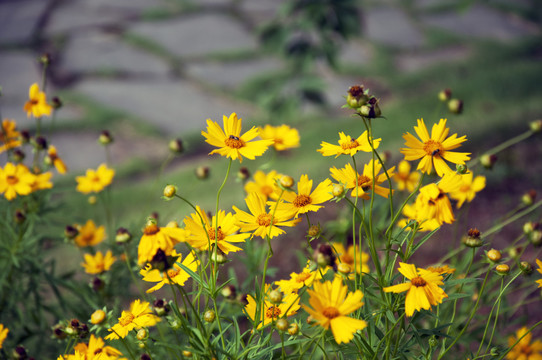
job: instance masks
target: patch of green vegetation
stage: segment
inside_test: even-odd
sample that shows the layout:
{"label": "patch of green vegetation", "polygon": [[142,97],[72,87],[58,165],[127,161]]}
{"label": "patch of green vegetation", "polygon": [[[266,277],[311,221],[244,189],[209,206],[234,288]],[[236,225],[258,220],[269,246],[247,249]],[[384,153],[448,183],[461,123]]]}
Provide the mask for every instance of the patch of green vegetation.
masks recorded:
{"label": "patch of green vegetation", "polygon": [[159,44],[143,36],[128,32],[123,35],[123,41],[132,46],[147,52],[155,55],[163,59],[169,63],[172,67],[176,68],[180,62],[180,59],[175,55],[171,53],[166,49]]}

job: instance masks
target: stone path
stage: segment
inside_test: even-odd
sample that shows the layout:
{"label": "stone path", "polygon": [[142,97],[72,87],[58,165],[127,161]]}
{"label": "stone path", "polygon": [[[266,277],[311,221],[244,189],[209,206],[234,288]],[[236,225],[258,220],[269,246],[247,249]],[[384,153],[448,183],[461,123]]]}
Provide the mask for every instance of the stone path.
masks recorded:
{"label": "stone path", "polygon": [[[274,17],[279,8],[286,0],[152,0],[0,0],[0,85],[3,89],[1,116],[16,119],[20,127],[33,126],[22,111],[30,83],[40,82],[40,69],[35,59],[45,51],[52,54],[54,62],[51,68],[47,95],[68,94],[66,105],[59,114],[53,140],[75,172],[96,165],[104,159],[95,144],[99,130],[95,124],[86,124],[98,107],[109,111],[124,122],[114,122],[119,149],[114,153],[117,162],[127,161],[134,154],[150,161],[163,153],[162,145],[170,138],[200,131],[209,117],[220,121],[222,115],[236,111],[246,119],[261,110],[241,99],[235,94],[246,82],[263,73],[284,69],[285,61],[277,56],[263,55],[255,29]],[[539,27],[488,5],[477,4],[462,11],[435,11],[439,3],[432,0],[414,1],[416,12],[392,2],[367,6],[362,13],[363,34],[344,45],[340,58],[341,64],[360,66],[372,63],[375,46],[386,46],[396,50],[395,64],[400,71],[416,71],[444,61],[465,60],[470,54],[469,48],[461,46],[429,46],[429,35],[436,30],[456,36],[478,38],[509,42],[524,36],[540,33]],[[338,108],[343,102],[342,94],[354,81],[348,74],[338,75],[324,66],[321,73],[327,85],[327,101]],[[131,122],[145,125],[151,134],[162,134],[162,139],[137,131],[138,126],[130,127]],[[508,0],[516,6],[522,6],[521,2]]]}

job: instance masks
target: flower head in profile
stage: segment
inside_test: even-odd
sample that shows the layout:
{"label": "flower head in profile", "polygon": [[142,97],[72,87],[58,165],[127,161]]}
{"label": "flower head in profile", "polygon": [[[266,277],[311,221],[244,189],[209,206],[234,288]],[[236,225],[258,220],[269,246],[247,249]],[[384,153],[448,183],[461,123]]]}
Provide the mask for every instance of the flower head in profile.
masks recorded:
{"label": "flower head in profile", "polygon": [[120,351],[110,346],[106,346],[103,339],[92,334],[91,333],[88,343],[79,343],[74,346],[74,350],[85,356],[83,358],[87,360],[94,359],[95,355],[97,360],[113,360],[118,358],[123,355]]}
{"label": "flower head in profile", "polygon": [[400,191],[407,190],[410,192],[413,192],[417,185],[420,179],[421,175],[418,171],[411,172],[411,166],[409,162],[403,159],[398,165],[397,169],[397,173],[394,174],[393,178],[397,185],[397,189]]}
{"label": "flower head in profile", "polygon": [[[351,196],[356,197],[356,196],[366,200],[370,199],[370,195],[374,184],[374,192],[377,194],[386,198],[389,197],[390,189],[379,185],[388,180],[385,173],[379,174],[383,167],[379,161],[375,162],[372,159],[369,163],[364,165],[364,169],[362,174],[357,173],[349,163],[343,169],[330,168],[331,176],[336,180],[342,184],[348,189],[352,189]],[[388,175],[391,179],[395,167],[393,167],[387,170]]]}
{"label": "flower head in profile", "polygon": [[349,343],[353,338],[356,331],[364,329],[367,325],[365,321],[347,316],[362,306],[363,293],[359,289],[352,293],[348,293],[348,287],[344,285],[340,277],[335,277],[333,281],[319,282],[313,282],[313,290],[309,289],[308,292],[310,296],[309,302],[311,307],[303,305],[304,310],[310,314],[316,322],[326,330],[330,328],[337,343]]}
{"label": "flower head in profile", "polygon": [[272,207],[268,212],[266,209],[266,201],[264,197],[258,193],[250,193],[245,200],[250,213],[248,213],[234,206],[236,225],[240,227],[240,232],[252,232],[251,237],[258,236],[263,239],[268,235],[270,239],[286,232],[278,226],[294,227],[301,219],[292,219],[293,215],[293,211],[273,211]]}
{"label": "flower head in profile", "polygon": [[328,272],[329,267],[322,270],[319,269],[311,270],[310,263],[307,263],[306,267],[299,273],[292,272],[290,275],[290,279],[286,280],[275,281],[275,285],[279,286],[281,290],[284,294],[297,293],[301,288],[305,287],[310,287],[315,280],[321,279],[323,275]]}
{"label": "flower head in profile", "polygon": [[157,283],[157,284],[145,292],[150,293],[158,290],[167,284],[177,284],[183,287],[185,283],[191,276],[177,264],[180,263],[194,272],[196,272],[199,262],[196,258],[193,251],[188,254],[183,260],[182,258],[182,254],[177,254],[174,250],[172,256],[177,258],[175,264],[170,268],[164,271],[161,271],[157,269],[153,269],[151,265],[147,264],[145,268],[140,271],[140,273],[143,277],[143,281]]}
{"label": "flower head in profile", "polygon": [[[342,243],[333,242],[333,248],[336,253],[336,264],[338,265],[342,263],[348,265],[352,271],[355,269],[357,274],[368,273],[370,270],[368,264],[369,258],[369,254],[362,251],[357,250],[356,246],[350,245],[346,250]],[[349,276],[353,278],[354,274],[353,271]]]}
{"label": "flower head in profile", "polygon": [[206,213],[197,205],[197,213],[193,213],[184,219],[185,229],[189,232],[185,240],[193,247],[202,250],[208,250],[210,245],[212,250],[217,246],[221,251],[225,253],[241,251],[242,249],[232,244],[235,243],[244,242],[251,235],[247,233],[236,234],[240,227],[236,225],[236,220],[232,213],[226,213],[222,210],[219,210],[218,214],[209,219]]}
{"label": "flower head in profile", "polygon": [[25,104],[23,109],[27,112],[27,116],[30,117],[31,115],[38,118],[44,115],[50,116],[52,111],[52,107],[46,102],[46,94],[40,91],[39,86],[36,82],[30,86],[29,91],[29,100]]}
{"label": "flower head in profile", "polygon": [[300,146],[300,138],[298,130],[287,125],[276,126],[267,125],[264,127],[259,129],[259,134],[262,139],[267,140],[272,140],[274,144],[272,144],[276,151],[282,151],[287,150],[292,148],[296,148]]}
{"label": "flower head in profile", "polygon": [[249,131],[241,135],[241,129],[242,119],[238,118],[236,113],[232,113],[229,117],[223,115],[224,130],[215,122],[207,118],[207,132],[202,131],[201,134],[205,137],[206,142],[219,148],[210,152],[209,155],[216,153],[234,160],[238,159],[242,162],[243,157],[254,160],[256,156],[260,156],[275,142],[272,140],[261,140],[251,141],[260,134],[256,127],[252,127]]}
{"label": "flower head in profile", "polygon": [[[344,154],[345,155],[354,156],[358,151],[367,152],[371,152],[372,150],[368,137],[368,132],[364,131],[358,138],[354,139],[350,135],[346,135],[342,132],[339,132],[339,139],[338,141],[339,145],[335,145],[325,142],[321,142],[321,149],[316,150],[324,156],[333,156],[337,157]],[[378,148],[381,141],[380,137],[379,139],[372,139],[373,143],[374,149]]]}
{"label": "flower head in profile", "polygon": [[258,324],[257,327],[259,329],[281,318],[285,318],[295,314],[300,308],[299,302],[300,298],[297,294],[293,293],[287,295],[283,297],[281,302],[277,304],[270,301],[267,294],[269,293],[270,287],[266,284],[266,294],[259,319],[256,319],[257,315],[257,304],[255,299],[251,295],[247,295],[247,300],[248,304],[245,306],[244,311],[251,320],[256,320]]}
{"label": "flower head in profile", "polygon": [[446,119],[441,119],[439,123],[433,125],[430,137],[423,119],[418,119],[418,126],[413,127],[421,141],[408,132],[402,136],[406,141],[406,148],[402,148],[401,151],[405,156],[405,160],[410,161],[420,160],[417,169],[425,173],[429,174],[434,167],[438,175],[442,177],[444,174],[452,171],[449,167],[446,161],[457,164],[463,164],[470,159],[470,153],[455,152],[451,151],[461,146],[461,144],[467,140],[465,135],[459,138],[454,134],[449,137],[449,128],[446,127]]}
{"label": "flower head in profile", "polygon": [[0,194],[4,194],[5,198],[10,201],[17,197],[17,195],[29,195],[32,191],[32,186],[35,180],[35,176],[29,171],[27,167],[21,164],[15,164],[8,162],[3,169],[0,166]]}
{"label": "flower head in profile", "polygon": [[16,129],[16,122],[5,118],[2,122],[2,128],[0,131],[0,153],[1,153],[9,149],[11,149],[21,145],[20,134]]}
{"label": "flower head in profile", "polygon": [[2,349],[3,343],[7,336],[9,332],[9,329],[3,326],[5,325],[1,324],[0,325],[0,349]]}
{"label": "flower head in profile", "polygon": [[282,175],[277,173],[277,171],[273,170],[268,173],[267,174],[260,170],[259,170],[254,173],[253,177],[254,181],[247,181],[244,187],[246,193],[249,194],[255,192],[261,194],[266,200],[269,198],[277,200],[279,195],[279,189],[276,182]]}
{"label": "flower head in profile", "polygon": [[[537,270],[541,275],[542,273],[542,261],[541,261],[538,259],[536,259],[536,262],[539,268]],[[542,279],[538,280],[535,282],[538,283],[538,287],[541,288],[542,288]]]}
{"label": "flower head in profile", "polygon": [[538,360],[542,359],[542,342],[539,340],[532,342],[532,333],[527,333],[528,331],[527,327],[524,326],[516,331],[516,336],[510,336],[508,339],[509,347],[515,344],[517,340],[521,338],[517,344],[510,350],[506,356],[507,359],[512,360]]}
{"label": "flower head in profile", "polygon": [[85,262],[81,263],[81,266],[84,267],[86,274],[100,274],[109,270],[113,264],[116,260],[116,256],[115,258],[112,253],[109,249],[105,255],[99,250],[95,255],[89,254],[85,254],[84,257]]}
{"label": "flower head in profile", "polygon": [[186,241],[187,231],[183,229],[173,226],[160,227],[152,220],[147,222],[138,246],[138,262],[140,265],[151,261],[160,249],[167,257],[174,253],[174,247],[177,243]]}
{"label": "flower head in profile", "polygon": [[477,192],[478,192],[485,188],[486,182],[486,178],[483,176],[478,176],[473,179],[473,175],[472,172],[460,175],[462,181],[460,187],[456,190],[450,193],[451,198],[458,201],[457,208],[461,207],[465,201],[470,203],[474,198]]}
{"label": "flower head in profile", "polygon": [[450,268],[449,265],[444,265],[442,266],[432,266],[427,268],[426,270],[434,272],[440,275],[448,274],[452,274],[455,273],[456,269],[454,268]]}
{"label": "flower head in profile", "polygon": [[430,310],[432,305],[437,305],[441,303],[444,298],[448,297],[446,293],[438,286],[443,285],[443,277],[438,273],[433,271],[417,268],[413,264],[400,263],[399,272],[405,276],[409,281],[405,283],[383,288],[384,292],[401,293],[407,291],[405,303],[405,312],[408,317],[412,316],[414,312],[423,309]]}
{"label": "flower head in profile", "polygon": [[78,230],[78,234],[74,240],[77,246],[82,247],[94,246],[102,242],[106,238],[105,229],[104,225],[97,227],[93,220],[89,219],[83,226],[76,224],[74,227]]}
{"label": "flower head in profile", "polygon": [[[301,176],[297,186],[298,192],[288,191],[284,192],[281,200],[285,200],[280,202],[277,207],[277,211],[293,212],[296,218],[301,214],[311,211],[315,212],[324,206],[318,204],[323,203],[333,198],[332,191],[333,186],[330,180],[326,179],[322,182],[312,191],[313,180],[310,180],[306,174]],[[276,203],[276,202],[270,201],[267,203],[273,209]]]}
{"label": "flower head in profile", "polygon": [[64,162],[58,155],[56,147],[53,145],[49,145],[47,153],[47,156],[51,163],[57,170],[60,174],[65,174],[67,171],[67,167]]}
{"label": "flower head in profile", "polygon": [[148,302],[142,302],[138,299],[131,303],[130,309],[127,311],[122,311],[121,317],[118,318],[118,323],[108,330],[111,332],[105,339],[110,340],[114,339],[125,338],[130,331],[134,329],[139,329],[145,327],[154,326],[161,319],[153,314]]}
{"label": "flower head in profile", "polygon": [[95,170],[91,169],[87,169],[85,176],[77,176],[76,180],[78,184],[76,190],[84,194],[87,194],[93,192],[97,193],[101,191],[106,187],[111,184],[115,173],[114,169],[109,169],[106,164],[102,164]]}

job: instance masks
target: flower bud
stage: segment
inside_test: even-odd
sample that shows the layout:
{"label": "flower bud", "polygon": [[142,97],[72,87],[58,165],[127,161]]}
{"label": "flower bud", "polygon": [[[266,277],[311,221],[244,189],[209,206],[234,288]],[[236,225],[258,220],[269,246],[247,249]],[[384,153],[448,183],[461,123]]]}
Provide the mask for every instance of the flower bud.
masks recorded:
{"label": "flower bud", "polygon": [[428,341],[430,347],[434,347],[438,346],[439,342],[437,338],[434,335],[430,337]]}
{"label": "flower bud", "polygon": [[342,274],[344,275],[348,275],[351,271],[351,267],[347,264],[343,262],[342,262],[337,265],[337,271]]}
{"label": "flower bud", "polygon": [[25,348],[21,345],[17,345],[19,346],[16,346],[12,353],[12,354],[15,359],[21,359],[19,360],[27,359],[28,355]]}
{"label": "flower bud", "polygon": [[24,152],[20,149],[15,149],[12,154],[13,158],[13,159],[15,162],[20,163],[24,160],[26,156]]}
{"label": "flower bud", "polygon": [[158,299],[154,301],[153,305],[153,309],[156,314],[156,315],[161,317],[167,315],[170,309],[169,304],[163,299]]}
{"label": "flower bud", "polygon": [[317,225],[313,225],[309,227],[307,234],[310,238],[317,238],[320,236],[321,232],[321,228],[319,224]]}
{"label": "flower bud", "polygon": [[320,244],[318,248],[316,250],[314,255],[313,256],[320,267],[325,267],[333,265],[335,262],[336,257],[331,246],[326,244]]}
{"label": "flower bud", "polygon": [[339,184],[334,184],[332,190],[332,194],[334,197],[339,198],[343,197],[345,194],[345,189],[343,185]]}
{"label": "flower bud", "polygon": [[195,171],[197,178],[201,179],[202,180],[207,179],[209,176],[210,169],[206,166],[198,166]]}
{"label": "flower bud", "polygon": [[21,140],[22,143],[25,144],[29,142],[31,137],[29,130],[28,130],[25,129],[20,132]]}
{"label": "flower bud", "polygon": [[238,179],[242,180],[243,181],[247,180],[250,176],[250,174],[249,170],[245,167],[241,167],[238,172],[237,175]]}
{"label": "flower bud", "polygon": [[467,236],[462,237],[462,242],[465,246],[473,248],[479,247],[483,245],[483,240],[481,239],[481,235],[480,231],[475,228],[471,229],[467,232]]}
{"label": "flower bud", "polygon": [[99,277],[95,277],[91,280],[90,285],[90,287],[96,292],[98,292],[104,288],[105,284],[103,280],[102,281]]}
{"label": "flower bud", "polygon": [[55,110],[60,109],[63,105],[63,104],[59,97],[55,96],[56,97],[53,97],[51,101],[51,105]]}
{"label": "flower bud", "polygon": [[[151,359],[150,355],[149,355],[145,353],[144,353],[140,356],[140,360],[151,360]],[[142,343],[141,345],[143,345]],[[143,347],[144,349],[144,346]]]}
{"label": "flower bud", "polygon": [[26,215],[23,209],[18,209],[15,211],[14,218],[15,223],[20,224],[24,223],[24,222],[26,219]]}
{"label": "flower bud", "polygon": [[500,261],[502,257],[502,255],[500,251],[495,249],[490,249],[492,250],[487,251],[486,255],[489,260],[496,263]]}
{"label": "flower bud", "polygon": [[42,65],[47,66],[51,64],[52,59],[50,54],[46,52],[41,55],[38,60]]}
{"label": "flower bud", "polygon": [[487,169],[492,169],[495,164],[497,160],[497,159],[496,155],[491,155],[485,154],[480,157],[480,161],[481,165],[485,167]]}
{"label": "flower bud", "polygon": [[452,113],[457,114],[461,114],[463,110],[463,101],[458,99],[450,99],[448,103],[448,108]]}
{"label": "flower bud", "polygon": [[164,188],[163,192],[163,196],[167,199],[171,199],[176,195],[177,191],[177,187],[173,185],[168,185]]}
{"label": "flower bud", "polygon": [[106,318],[106,314],[104,310],[99,309],[95,311],[94,311],[92,315],[91,314],[90,322],[93,324],[101,324]]}
{"label": "flower bud", "polygon": [[97,197],[94,195],[92,195],[88,197],[88,203],[91,205],[95,205],[97,202]]}
{"label": "flower bud", "polygon": [[42,136],[39,136],[35,138],[35,145],[38,151],[39,150],[43,150],[47,149],[48,145],[46,138]]}
{"label": "flower bud", "polygon": [[185,350],[183,350],[182,353],[183,356],[186,357],[192,357],[192,355],[193,355],[191,351]]}
{"label": "flower bud", "polygon": [[122,227],[121,227],[117,229],[115,238],[115,242],[120,245],[121,244],[128,243],[132,238],[132,236],[130,232],[126,229]]}
{"label": "flower bud", "polygon": [[98,141],[99,143],[103,145],[107,145],[111,144],[114,140],[109,131],[107,130],[103,130],[99,136]]}
{"label": "flower bud", "polygon": [[68,224],[65,228],[64,234],[67,239],[74,239],[79,233],[78,229],[73,226],[69,225]]}
{"label": "flower bud", "polygon": [[283,296],[282,292],[278,290],[273,290],[269,293],[268,297],[270,302],[274,304],[279,304],[282,302]]}
{"label": "flower bud", "polygon": [[531,189],[526,193],[522,195],[521,201],[523,205],[527,206],[531,206],[534,202],[536,198],[537,194],[536,191]]}
{"label": "flower bud", "polygon": [[171,328],[174,330],[177,330],[181,328],[182,324],[180,320],[176,319],[171,319],[169,323]]}
{"label": "flower bud", "polygon": [[289,325],[288,331],[289,335],[294,336],[298,334],[299,332],[299,325],[297,323],[293,323]]}
{"label": "flower bud", "polygon": [[293,186],[295,182],[293,178],[292,177],[287,175],[284,175],[280,177],[278,181],[280,187],[281,187],[284,189],[289,189]]}
{"label": "flower bud", "polygon": [[276,321],[275,326],[279,331],[287,331],[289,327],[289,323],[287,319],[285,318],[281,318]]}
{"label": "flower bud", "polygon": [[176,154],[181,154],[184,150],[183,143],[181,139],[174,139],[170,141],[168,145],[170,151]]}
{"label": "flower bud", "polygon": [[539,227],[539,225],[538,223],[530,222],[526,222],[523,226],[523,233],[526,235],[530,234],[533,231]]}
{"label": "flower bud", "polygon": [[378,100],[374,97],[370,98],[367,104],[360,107],[358,111],[361,116],[371,119],[381,116],[381,112],[380,108],[378,104]]}
{"label": "flower bud", "polygon": [[533,270],[533,266],[528,262],[526,261],[522,261],[519,266],[521,270],[524,274],[528,276],[532,274]]}
{"label": "flower bud", "polygon": [[538,120],[533,121],[529,123],[529,126],[532,132],[537,133],[542,131],[542,119],[538,119]]}
{"label": "flower bud", "polygon": [[217,264],[220,265],[225,263],[228,262],[227,256],[219,249],[216,249],[212,252],[211,257],[211,261],[212,261]]}
{"label": "flower bud", "polygon": [[58,323],[52,328],[53,334],[54,337],[61,340],[65,339],[67,336],[67,335],[64,331],[64,326],[62,323]]}
{"label": "flower bud", "polygon": [[83,323],[84,324],[80,324],[79,331],[79,338],[81,339],[85,339],[89,334],[89,329],[87,324]]}
{"label": "flower bud", "polygon": [[509,273],[510,269],[509,265],[505,264],[500,264],[496,266],[495,269],[500,275],[506,275]]}
{"label": "flower bud", "polygon": [[203,319],[204,317],[204,321],[209,323],[213,322],[216,318],[216,313],[212,310],[207,310],[204,314]]}
{"label": "flower bud", "polygon": [[492,347],[490,350],[490,355],[493,357],[498,357],[500,354],[499,348],[496,347]]}
{"label": "flower bud", "polygon": [[466,174],[468,172],[468,168],[466,164],[457,164],[456,167],[456,172],[460,174]]}
{"label": "flower bud", "polygon": [[452,93],[450,89],[446,88],[446,89],[440,91],[438,95],[439,100],[445,102],[451,99]]}
{"label": "flower bud", "polygon": [[350,87],[348,91],[346,100],[347,104],[347,106],[353,109],[357,109],[361,106],[366,104],[368,100],[368,97],[364,90],[363,86],[356,85],[351,87]]}
{"label": "flower bud", "polygon": [[536,247],[540,246],[542,243],[542,230],[538,229],[534,230],[528,235],[528,237],[529,241]]}
{"label": "flower bud", "polygon": [[148,331],[146,328],[142,328],[138,330],[136,336],[137,340],[142,341],[144,341],[148,339],[149,332]]}
{"label": "flower bud", "polygon": [[509,249],[508,252],[509,257],[514,259],[518,257],[522,252],[522,247],[513,247]]}
{"label": "flower bud", "polygon": [[229,284],[222,288],[221,293],[222,296],[229,300],[233,300],[236,298],[237,292],[236,294],[236,289],[234,285]]}

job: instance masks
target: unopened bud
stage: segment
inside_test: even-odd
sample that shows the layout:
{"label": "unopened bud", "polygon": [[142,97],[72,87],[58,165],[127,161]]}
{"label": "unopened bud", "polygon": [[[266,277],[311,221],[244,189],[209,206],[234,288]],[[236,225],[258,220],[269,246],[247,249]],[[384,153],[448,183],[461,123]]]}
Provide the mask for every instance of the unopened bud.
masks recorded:
{"label": "unopened bud", "polygon": [[348,275],[351,271],[351,267],[347,264],[343,262],[342,262],[337,265],[337,271],[342,274],[344,275]]}
{"label": "unopened bud", "polygon": [[236,297],[236,289],[234,285],[229,284],[222,288],[221,293],[222,296],[229,300],[234,300]]}
{"label": "unopened bud", "polygon": [[168,145],[170,151],[174,152],[172,153],[181,154],[184,150],[183,143],[181,139],[174,139],[170,141]]}
{"label": "unopened bud", "polygon": [[203,319],[204,317],[204,321],[209,323],[213,322],[216,318],[216,313],[212,310],[207,310],[204,314]]}
{"label": "unopened bud", "polygon": [[514,259],[518,257],[522,252],[522,247],[513,247],[509,249],[508,252],[509,257],[514,258]]}
{"label": "unopened bud", "polygon": [[299,325],[297,323],[293,323],[289,325],[288,331],[289,335],[294,336],[298,334],[299,332]]}
{"label": "unopened bud", "polygon": [[486,255],[489,260],[493,262],[498,262],[501,260],[502,256],[501,252],[500,251],[495,249],[490,249],[492,250],[487,251]]}
{"label": "unopened bud", "polygon": [[288,330],[289,326],[289,324],[288,320],[284,318],[281,318],[277,320],[275,325],[278,330],[280,331],[284,331]]}
{"label": "unopened bud", "polygon": [[61,340],[65,339],[67,336],[67,335],[64,331],[64,325],[60,323],[58,323],[52,328],[53,334],[54,337]]}
{"label": "unopened bud", "polygon": [[164,188],[163,192],[163,196],[167,199],[171,199],[176,195],[177,191],[177,187],[173,185],[168,185]]}
{"label": "unopened bud", "polygon": [[313,238],[317,238],[320,236],[321,232],[321,228],[319,224],[318,225],[314,225],[310,226],[307,233],[309,237]]}
{"label": "unopened bud", "polygon": [[359,114],[363,116],[364,117],[371,119],[381,116],[381,111],[379,106],[378,101],[376,98],[372,97],[373,98],[370,98],[366,105],[364,105],[359,108]]}
{"label": "unopened bud", "polygon": [[283,299],[283,295],[281,291],[277,290],[274,290],[270,292],[268,296],[270,302],[274,304],[279,304],[281,303]]}
{"label": "unopened bud", "polygon": [[20,131],[21,141],[24,145],[25,144],[29,142],[31,137],[30,134],[29,130],[25,130],[27,129]]}
{"label": "unopened bud", "polygon": [[493,357],[498,357],[500,354],[499,348],[496,347],[492,347],[490,350],[490,355]]}
{"label": "unopened bud", "polygon": [[154,301],[153,306],[154,312],[155,312],[157,316],[166,316],[170,309],[169,305],[165,300],[161,299],[158,299]]}
{"label": "unopened bud", "polygon": [[533,270],[533,266],[528,262],[526,261],[522,261],[519,266],[523,273],[528,276],[532,274]]}
{"label": "unopened bud", "polygon": [[28,355],[25,348],[21,345],[17,345],[19,346],[16,346],[12,353],[14,358],[17,359],[24,360],[22,359],[27,359]]}
{"label": "unopened bud", "polygon": [[170,320],[169,324],[173,330],[177,330],[181,328],[182,324],[180,320],[176,319],[172,319],[174,320]]}
{"label": "unopened bud", "polygon": [[52,60],[52,59],[50,54],[46,52],[47,53],[43,53],[39,58],[39,62],[45,66],[49,66]]}
{"label": "unopened bud", "polygon": [[14,218],[15,223],[20,224],[24,223],[24,222],[26,219],[26,215],[23,209],[18,209],[15,211]]}
{"label": "unopened bud", "polygon": [[147,329],[143,328],[142,328],[138,330],[136,336],[137,340],[141,341],[145,341],[148,337],[149,333]]}
{"label": "unopened bud", "polygon": [[100,324],[105,321],[106,315],[106,314],[104,310],[99,309],[95,311],[94,311],[92,315],[91,314],[90,322],[93,324]]}
{"label": "unopened bud", "polygon": [[37,150],[42,150],[47,149],[48,145],[47,141],[44,136],[39,136],[35,138],[35,142]]}
{"label": "unopened bud", "polygon": [[536,198],[537,194],[538,193],[534,190],[529,190],[528,192],[522,195],[521,202],[526,206],[531,206],[534,202]]}
{"label": "unopened bud", "polygon": [[466,174],[468,172],[468,168],[466,164],[457,164],[456,167],[456,172],[460,174]]}
{"label": "unopened bud", "polygon": [[249,170],[245,167],[241,167],[238,172],[237,175],[238,178],[243,181],[247,180],[250,176],[250,174]]}
{"label": "unopened bud", "polygon": [[451,90],[447,88],[448,89],[441,90],[438,95],[439,100],[445,102],[451,99],[452,93],[452,91]]}
{"label": "unopened bud", "polygon": [[430,337],[428,341],[430,347],[434,347],[438,346],[439,342],[437,338],[434,335]]}
{"label": "unopened bud", "polygon": [[128,243],[132,238],[132,236],[130,232],[126,229],[122,227],[121,227],[117,229],[116,233],[115,240],[117,244],[121,244]]}
{"label": "unopened bud", "polygon": [[485,167],[487,169],[492,169],[495,164],[497,160],[497,159],[496,155],[491,155],[485,154],[480,157],[480,161],[481,165]]}
{"label": "unopened bud", "polygon": [[100,134],[98,140],[99,143],[103,145],[107,145],[113,142],[113,138],[108,130],[103,130]]}
{"label": "unopened bud", "polygon": [[225,263],[228,262],[227,256],[219,249],[217,251],[216,249],[212,252],[211,256],[211,260],[215,263],[220,265]]}
{"label": "unopened bud", "polygon": [[529,241],[536,247],[540,246],[542,243],[542,230],[538,229],[534,230],[528,235],[528,237]]}
{"label": "unopened bud", "polygon": [[24,161],[26,155],[25,154],[21,149],[15,149],[12,154],[13,158],[13,159],[15,162],[20,163],[23,161]]}
{"label": "unopened bud", "polygon": [[542,119],[538,119],[538,120],[533,121],[529,123],[529,126],[532,131],[536,133],[541,132],[542,130]]}
{"label": "unopened bud", "polygon": [[366,104],[368,100],[368,96],[365,93],[363,86],[356,85],[351,87],[350,87],[348,91],[346,101],[348,106],[353,109],[357,109],[361,106]]}
{"label": "unopened bud", "polygon": [[448,108],[452,113],[457,114],[461,114],[463,110],[463,101],[458,99],[450,99],[448,103]]}
{"label": "unopened bud", "polygon": [[94,195],[92,195],[88,197],[88,203],[91,205],[95,205],[97,202],[97,197]]}
{"label": "unopened bud", "polygon": [[345,193],[345,189],[343,185],[339,184],[334,184],[332,190],[332,195],[337,198],[343,197]]}
{"label": "unopened bud", "polygon": [[[151,359],[150,355],[146,354],[147,353],[143,353],[140,357],[140,360],[151,360]],[[143,348],[145,347],[144,344],[140,344],[140,347]],[[141,346],[142,345],[144,346]]]}
{"label": "unopened bud", "polygon": [[74,226],[68,225],[65,228],[64,234],[67,239],[74,239],[79,233],[79,231]]}
{"label": "unopened bud", "polygon": [[185,357],[189,358],[193,356],[191,355],[193,355],[191,351],[185,350],[183,352],[182,350],[182,355]]}
{"label": "unopened bud", "polygon": [[55,96],[56,97],[53,97],[51,101],[51,105],[55,110],[60,109],[63,105],[62,100],[61,102],[60,98]]}
{"label": "unopened bud", "polygon": [[285,189],[289,189],[293,186],[295,182],[293,178],[292,177],[287,175],[284,175],[280,177],[278,182],[281,187]]}
{"label": "unopened bud", "polygon": [[313,257],[314,257],[317,263],[320,267],[324,267],[331,266],[335,261],[335,255],[331,246],[327,244],[320,244],[318,248],[317,248]]}
{"label": "unopened bud", "polygon": [[480,231],[475,228],[471,229],[467,232],[467,236],[462,237],[462,242],[465,246],[473,248],[479,247],[483,245],[483,242],[481,238],[481,234]]}
{"label": "unopened bud", "polygon": [[539,224],[532,222],[526,222],[523,226],[523,233],[526,235],[530,234],[533,231],[539,227]]}
{"label": "unopened bud", "polygon": [[509,273],[510,269],[509,265],[505,264],[500,264],[496,266],[495,269],[500,275],[506,275]]}
{"label": "unopened bud", "polygon": [[195,169],[196,176],[200,179],[207,179],[209,176],[210,169],[206,166],[200,166]]}

